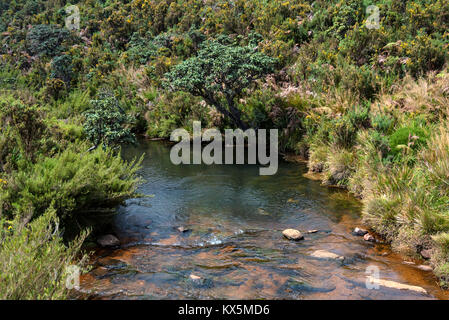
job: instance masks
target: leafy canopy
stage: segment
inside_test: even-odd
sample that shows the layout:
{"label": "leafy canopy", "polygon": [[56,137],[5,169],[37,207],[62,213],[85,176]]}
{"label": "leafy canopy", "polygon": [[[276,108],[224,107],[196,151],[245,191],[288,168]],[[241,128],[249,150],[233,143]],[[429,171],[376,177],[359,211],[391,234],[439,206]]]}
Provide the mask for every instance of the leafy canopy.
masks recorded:
{"label": "leafy canopy", "polygon": [[111,93],[100,93],[98,100],[91,100],[91,109],[85,112],[86,122],[85,120],[84,129],[89,139],[96,147],[101,144],[105,147],[115,147],[122,143],[135,143],[135,138],[130,129],[125,127],[128,124],[132,121],[131,117],[124,112],[116,98]]}
{"label": "leafy canopy", "polygon": [[241,119],[241,111],[236,107],[235,99],[241,97],[244,89],[248,88],[254,81],[273,71],[276,60],[262,53],[257,51],[257,47],[249,45],[247,46],[240,46],[234,45],[222,38],[214,41],[206,41],[196,56],[188,59],[174,67],[172,71],[166,74],[167,81],[165,85],[174,90],[179,90],[188,92],[194,95],[203,97],[207,103],[214,106],[238,126],[241,127],[248,127]]}

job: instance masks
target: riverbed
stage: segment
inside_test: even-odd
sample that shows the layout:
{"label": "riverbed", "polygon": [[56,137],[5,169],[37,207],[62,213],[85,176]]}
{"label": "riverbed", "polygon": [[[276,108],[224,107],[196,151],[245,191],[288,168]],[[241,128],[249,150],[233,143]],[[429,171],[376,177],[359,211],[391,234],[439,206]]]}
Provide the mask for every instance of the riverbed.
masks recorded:
{"label": "riverbed", "polygon": [[[392,253],[387,245],[368,242],[350,232],[361,223],[361,204],[345,191],[321,186],[320,182],[303,177],[307,170],[304,164],[280,162],[277,174],[273,176],[260,176],[257,165],[174,165],[170,162],[168,145],[162,142],[141,141],[138,146],[126,147],[123,151],[124,158],[129,159],[145,154],[140,173],[145,180],[138,191],[147,197],[128,200],[113,219],[113,231],[122,242],[119,248],[97,249],[91,258],[92,270],[81,278],[81,291],[87,298],[96,299],[448,299],[448,293],[440,289],[433,274],[416,268],[423,261],[414,261]],[[367,277],[377,270],[381,279],[424,288],[427,293],[383,287],[371,288],[367,283]],[[285,228],[293,228],[303,232],[305,240],[289,241],[281,234]],[[316,250],[323,250],[345,258],[335,259],[313,257]]]}

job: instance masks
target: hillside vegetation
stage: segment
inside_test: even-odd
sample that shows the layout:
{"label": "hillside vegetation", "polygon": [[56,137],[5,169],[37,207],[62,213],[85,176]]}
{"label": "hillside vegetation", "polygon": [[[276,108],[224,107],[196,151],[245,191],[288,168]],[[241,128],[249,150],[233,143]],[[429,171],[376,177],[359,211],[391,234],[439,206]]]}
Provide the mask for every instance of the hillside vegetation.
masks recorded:
{"label": "hillside vegetation", "polygon": [[[449,282],[449,101],[449,4],[448,0],[313,1],[233,0],[123,0],[72,0],[0,0],[0,183],[0,215],[4,229],[0,235],[0,274],[2,286],[8,269],[2,262],[16,247],[6,245],[14,236],[23,239],[22,232],[39,232],[41,224],[59,219],[66,227],[77,223],[88,215],[110,210],[133,194],[139,181],[136,174],[139,162],[127,163],[119,158],[117,146],[133,141],[136,134],[167,138],[174,129],[184,127],[191,132],[194,119],[201,121],[203,127],[280,128],[280,149],[283,153],[292,152],[307,159],[310,171],[322,173],[323,183],[348,189],[364,202],[364,222],[402,253],[419,257],[422,251],[430,252],[432,265],[443,286]],[[65,28],[69,5],[79,6],[80,30],[70,30]],[[70,245],[52,237],[47,243],[68,251],[57,261],[62,265],[78,246],[77,241]],[[379,28],[366,28],[370,4],[379,7]],[[19,290],[7,297],[28,297]]]}

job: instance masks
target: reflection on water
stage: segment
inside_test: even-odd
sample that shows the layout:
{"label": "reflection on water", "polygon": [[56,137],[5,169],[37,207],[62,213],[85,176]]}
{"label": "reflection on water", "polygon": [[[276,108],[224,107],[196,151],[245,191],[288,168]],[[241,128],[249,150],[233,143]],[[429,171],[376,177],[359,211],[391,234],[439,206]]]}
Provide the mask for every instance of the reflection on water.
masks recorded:
{"label": "reflection on water", "polygon": [[[82,291],[91,298],[120,299],[359,299],[421,299],[446,298],[446,294],[437,287],[433,276],[410,265],[403,264],[400,258],[381,246],[365,242],[349,232],[359,223],[360,204],[342,191],[322,187],[318,182],[304,178],[305,166],[281,162],[276,176],[258,176],[258,166],[238,165],[202,166],[196,165],[172,165],[169,158],[169,148],[160,142],[143,142],[137,147],[130,147],[124,150],[124,157],[130,159],[146,153],[141,173],[146,181],[139,191],[152,197],[129,200],[114,219],[115,232],[123,244],[118,250],[99,249],[92,259],[93,270],[82,278]],[[405,290],[382,288],[373,291],[366,288],[366,268],[370,265],[378,266],[382,279],[420,286],[429,291],[428,295]],[[303,232],[316,229],[317,233],[305,234],[305,241],[291,242],[283,238],[281,230],[292,227]],[[316,250],[326,250],[345,257],[344,261],[320,259],[310,256]]]}

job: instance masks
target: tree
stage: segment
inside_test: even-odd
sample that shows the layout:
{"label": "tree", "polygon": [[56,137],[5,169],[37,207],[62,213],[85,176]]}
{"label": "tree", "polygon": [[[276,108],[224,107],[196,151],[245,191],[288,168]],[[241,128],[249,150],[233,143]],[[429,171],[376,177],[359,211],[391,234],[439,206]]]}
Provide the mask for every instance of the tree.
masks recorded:
{"label": "tree", "polygon": [[217,41],[206,41],[199,51],[197,56],[188,59],[174,67],[173,70],[165,75],[167,79],[165,85],[173,90],[179,90],[188,92],[196,96],[200,96],[209,104],[214,106],[220,112],[227,117],[238,127],[246,130],[249,126],[241,119],[241,113],[236,104],[237,99],[241,97],[244,89],[249,87],[255,80],[265,75],[274,71],[274,65],[276,60],[258,51],[256,47],[250,46],[246,46],[242,47]]}
{"label": "tree", "polygon": [[94,148],[101,144],[105,147],[108,146],[116,146],[122,143],[135,143],[135,138],[129,128],[125,128],[126,124],[131,122],[132,119],[122,110],[117,99],[112,94],[106,93],[101,93],[98,100],[91,100],[91,109],[85,112],[86,122],[85,120],[84,129],[90,141],[94,144]]}

